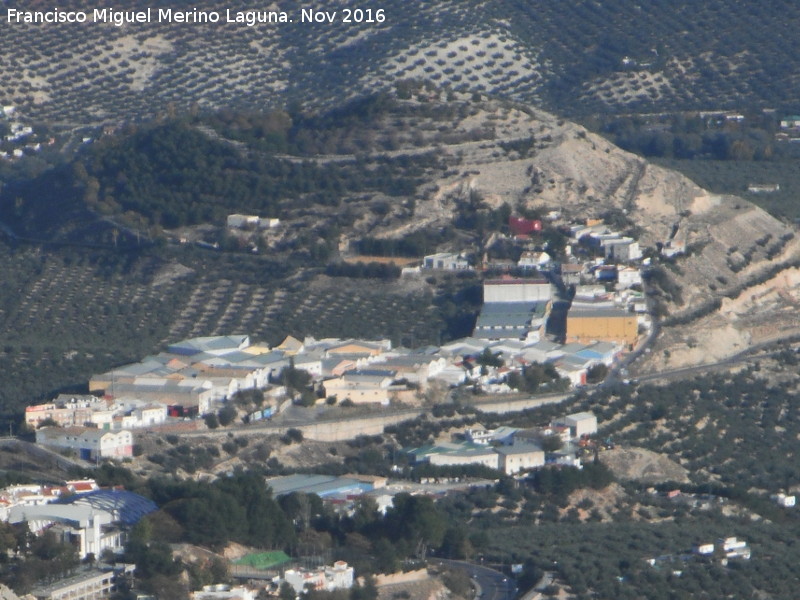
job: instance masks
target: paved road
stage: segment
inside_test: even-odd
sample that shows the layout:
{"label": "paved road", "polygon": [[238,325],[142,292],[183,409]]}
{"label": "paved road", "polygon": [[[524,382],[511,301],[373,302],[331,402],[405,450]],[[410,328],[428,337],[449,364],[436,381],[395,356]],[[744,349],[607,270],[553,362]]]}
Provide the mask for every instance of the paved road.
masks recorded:
{"label": "paved road", "polygon": [[[701,375],[716,369],[728,369],[735,364],[752,362],[764,358],[768,358],[780,353],[786,348],[781,347],[786,343],[798,341],[798,336],[788,336],[784,339],[771,340],[751,346],[743,351],[719,361],[668,370],[642,375],[636,379],[640,382],[675,379],[685,379],[695,375]],[[777,350],[769,350],[774,346],[778,346]]]}
{"label": "paved road", "polygon": [[464,570],[476,584],[477,592],[475,600],[513,600],[517,594],[517,588],[513,579],[500,572],[485,566],[477,565],[468,562],[444,559],[437,559],[436,562],[448,567]]}

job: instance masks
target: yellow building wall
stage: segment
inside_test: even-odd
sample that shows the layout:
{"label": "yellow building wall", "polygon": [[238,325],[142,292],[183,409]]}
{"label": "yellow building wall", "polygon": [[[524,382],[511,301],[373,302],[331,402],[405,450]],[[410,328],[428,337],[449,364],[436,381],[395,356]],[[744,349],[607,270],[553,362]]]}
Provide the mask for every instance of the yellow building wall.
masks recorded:
{"label": "yellow building wall", "polygon": [[338,354],[367,354],[371,356],[376,356],[382,353],[380,348],[373,348],[356,344],[348,344],[346,345],[327,350],[329,354],[337,355]]}
{"label": "yellow building wall", "polygon": [[598,341],[619,342],[628,345],[635,345],[638,335],[638,326],[636,314],[620,316],[596,317],[568,316],[566,337],[568,342],[582,342]]}
{"label": "yellow building wall", "polygon": [[104,391],[110,388],[112,384],[111,380],[107,379],[93,378],[88,381],[88,388],[91,393],[97,391]]}

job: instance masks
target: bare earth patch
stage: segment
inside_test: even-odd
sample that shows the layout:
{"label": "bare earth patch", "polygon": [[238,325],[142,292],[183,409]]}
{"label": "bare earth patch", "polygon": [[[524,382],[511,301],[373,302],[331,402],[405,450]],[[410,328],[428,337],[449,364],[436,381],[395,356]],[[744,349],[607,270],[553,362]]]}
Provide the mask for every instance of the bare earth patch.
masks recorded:
{"label": "bare earth patch", "polygon": [[641,448],[620,448],[602,453],[599,456],[602,463],[609,467],[618,479],[638,481],[644,483],[659,483],[668,481],[683,482],[688,482],[688,471],[667,457],[652,451]]}

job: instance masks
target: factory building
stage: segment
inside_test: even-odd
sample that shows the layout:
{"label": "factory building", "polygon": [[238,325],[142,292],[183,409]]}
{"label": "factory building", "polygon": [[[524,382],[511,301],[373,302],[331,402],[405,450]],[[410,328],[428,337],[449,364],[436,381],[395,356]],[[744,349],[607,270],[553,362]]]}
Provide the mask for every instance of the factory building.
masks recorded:
{"label": "factory building", "polygon": [[552,292],[550,283],[543,279],[519,279],[508,278],[490,280],[484,281],[484,303],[507,302],[547,303],[551,300]]}
{"label": "factory building", "polygon": [[635,345],[638,335],[638,324],[636,315],[619,309],[590,309],[586,310],[574,309],[569,311],[567,318],[566,337],[567,341],[575,341],[583,343],[594,341],[600,341],[621,343],[629,347]]}

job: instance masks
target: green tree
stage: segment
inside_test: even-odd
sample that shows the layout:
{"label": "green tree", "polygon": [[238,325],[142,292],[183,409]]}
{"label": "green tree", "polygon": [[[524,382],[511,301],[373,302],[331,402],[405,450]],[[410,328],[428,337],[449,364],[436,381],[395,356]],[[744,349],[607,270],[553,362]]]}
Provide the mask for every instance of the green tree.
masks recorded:
{"label": "green tree", "polygon": [[412,496],[406,493],[402,493],[394,496],[393,507],[386,512],[385,522],[390,538],[396,540],[405,540],[408,545],[408,551],[420,557],[424,557],[429,547],[439,547],[442,542],[446,526],[446,519],[439,511],[431,498],[424,496]]}
{"label": "green tree", "polygon": [[400,567],[400,558],[394,545],[389,540],[384,537],[380,537],[374,543],[372,549],[375,559],[374,567],[377,573],[395,573]]}
{"label": "green tree", "polygon": [[487,346],[476,359],[477,363],[482,366],[501,367],[504,363],[502,359],[499,354],[494,354]]}
{"label": "green tree", "polygon": [[378,596],[378,592],[375,580],[372,576],[366,576],[363,585],[356,583],[351,589],[350,600],[377,600]]}
{"label": "green tree", "polygon": [[304,391],[308,395],[312,379],[310,374],[304,370],[295,368],[293,360],[289,366],[281,370],[278,379],[279,383],[285,386],[290,396],[294,397],[300,393],[302,399]]}
{"label": "green tree", "polygon": [[589,368],[587,372],[587,383],[592,383],[590,384],[598,383],[604,380],[608,373],[608,368],[604,363],[599,363]]}
{"label": "green tree", "polygon": [[460,559],[466,559],[470,558],[473,552],[472,545],[467,535],[467,530],[462,526],[448,528],[443,538],[442,544],[440,548],[440,554],[449,558]]}
{"label": "green tree", "polygon": [[279,600],[295,600],[297,595],[293,587],[288,583],[284,581],[281,584],[279,592]]}
{"label": "green tree", "polygon": [[544,451],[548,453],[555,452],[561,449],[563,445],[563,439],[558,435],[550,435],[548,436],[544,436],[541,441],[541,446]]}
{"label": "green tree", "polygon": [[227,403],[224,407],[219,410],[218,416],[219,424],[223,426],[227,426],[233,422],[237,415],[236,409],[231,403]]}

